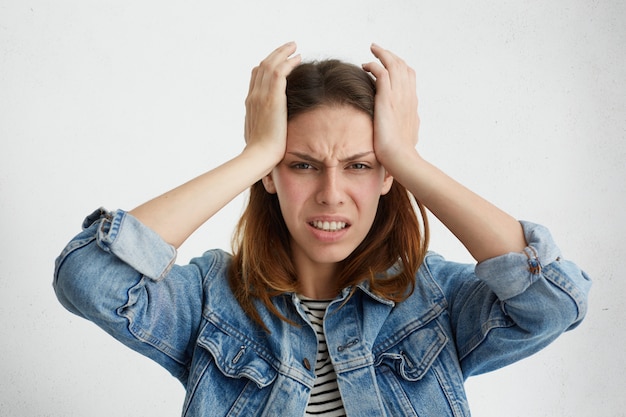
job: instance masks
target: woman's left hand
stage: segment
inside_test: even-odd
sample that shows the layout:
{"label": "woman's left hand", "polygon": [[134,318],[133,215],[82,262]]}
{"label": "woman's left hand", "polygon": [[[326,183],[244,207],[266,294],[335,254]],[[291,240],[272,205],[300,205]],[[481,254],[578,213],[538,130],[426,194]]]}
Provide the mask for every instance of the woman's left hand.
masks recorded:
{"label": "woman's left hand", "polygon": [[414,70],[410,67],[399,57],[393,53],[373,43],[370,50],[380,62],[371,62],[363,65],[364,69],[374,75],[376,79],[376,90],[374,120],[374,149],[378,159],[393,176],[394,166],[399,163],[400,159],[416,153],[415,147],[418,141],[419,119],[417,110],[418,102],[416,91],[416,79]]}
{"label": "woman's left hand", "polygon": [[415,73],[404,61],[391,52],[373,44],[370,50],[380,62],[372,62],[362,66],[376,77],[376,89],[374,120],[374,150],[379,161],[391,175],[409,191],[461,241],[478,262],[507,253],[522,251],[526,244],[520,223],[514,218],[460,184],[421,157],[415,148],[418,137],[419,120],[417,112],[417,103]]}

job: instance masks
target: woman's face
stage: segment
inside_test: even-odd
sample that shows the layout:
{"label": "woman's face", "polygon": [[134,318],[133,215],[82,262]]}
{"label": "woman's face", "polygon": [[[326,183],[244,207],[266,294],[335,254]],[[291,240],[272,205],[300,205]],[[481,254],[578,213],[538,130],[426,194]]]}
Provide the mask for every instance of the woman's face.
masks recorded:
{"label": "woman's face", "polygon": [[348,257],[364,239],[371,227],[375,217],[380,196],[388,192],[393,181],[375,157],[373,143],[373,123],[369,115],[350,106],[324,106],[295,116],[288,124],[286,151],[284,158],[263,181],[268,192],[277,194],[282,214],[291,236],[291,245],[295,264],[299,274],[315,273],[321,267],[327,268]]}

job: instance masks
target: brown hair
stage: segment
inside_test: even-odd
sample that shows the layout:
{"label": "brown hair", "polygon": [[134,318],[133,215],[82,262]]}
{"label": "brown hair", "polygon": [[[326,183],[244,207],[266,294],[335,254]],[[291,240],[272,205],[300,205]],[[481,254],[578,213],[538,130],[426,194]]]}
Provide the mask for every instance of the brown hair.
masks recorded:
{"label": "brown hair", "polygon": [[[344,260],[339,263],[336,291],[351,286],[355,292],[355,285],[367,280],[373,293],[396,302],[406,299],[414,289],[416,272],[423,260],[427,249],[429,232],[425,209],[401,184],[394,182],[389,192],[380,198],[376,215],[370,231],[358,247]],[[267,192],[260,180],[250,188],[248,204],[238,224],[233,237],[233,260],[229,275],[229,282],[232,290],[241,306],[256,323],[267,329],[255,305],[257,299],[274,314],[284,320],[291,322],[278,311],[272,302],[272,298],[282,293],[298,291],[298,281],[291,255],[290,236],[280,210],[277,196]],[[295,68],[287,78],[287,93],[288,120],[297,115],[324,105],[349,105],[365,112],[373,118],[374,110],[375,82],[367,72],[357,66],[336,60],[326,60],[317,62],[304,63]],[[391,275],[388,271],[394,266],[398,267]]]}

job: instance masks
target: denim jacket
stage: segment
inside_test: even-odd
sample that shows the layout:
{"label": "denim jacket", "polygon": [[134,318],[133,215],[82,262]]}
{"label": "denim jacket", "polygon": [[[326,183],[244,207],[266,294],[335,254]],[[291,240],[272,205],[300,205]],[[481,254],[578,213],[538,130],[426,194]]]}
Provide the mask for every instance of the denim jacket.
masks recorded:
{"label": "denim jacket", "polygon": [[[86,219],[82,231],[68,244],[56,261],[54,288],[61,303],[70,311],[92,321],[126,345],[156,361],[182,382],[187,391],[182,416],[303,416],[315,378],[313,368],[317,351],[317,338],[296,294],[283,294],[272,299],[277,309],[297,325],[291,325],[273,315],[260,303],[257,307],[271,333],[266,333],[244,313],[232,294],[226,279],[231,256],[220,250],[211,250],[184,266],[174,264],[176,250],[125,211],[107,212],[100,209]],[[578,325],[586,313],[590,280],[576,265],[562,258],[549,233],[543,226],[522,222],[528,247],[522,252],[507,254],[472,265],[452,263],[430,252],[418,271],[416,289],[406,301],[395,303],[373,294],[366,283],[360,284],[350,298],[351,288],[345,288],[329,306],[324,323],[327,343],[347,415],[352,416],[406,416],[437,417],[470,415],[463,382],[469,376],[494,370],[537,352],[563,332]]]}

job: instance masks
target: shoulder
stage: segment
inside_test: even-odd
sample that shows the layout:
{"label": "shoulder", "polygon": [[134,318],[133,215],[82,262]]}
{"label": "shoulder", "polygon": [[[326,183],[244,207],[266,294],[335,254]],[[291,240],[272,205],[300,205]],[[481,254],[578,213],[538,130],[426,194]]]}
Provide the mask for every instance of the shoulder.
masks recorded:
{"label": "shoulder", "polygon": [[449,301],[454,298],[461,291],[470,289],[477,285],[481,284],[475,273],[476,264],[468,263],[461,263],[447,260],[441,255],[435,252],[429,251],[418,271],[416,278],[416,290],[424,291],[425,288],[432,292],[434,291],[440,293],[442,297]]}
{"label": "shoulder", "polygon": [[190,264],[198,269],[203,278],[214,276],[216,274],[227,273],[231,263],[232,255],[225,251],[220,249],[213,249],[205,251],[201,256],[193,258],[190,262]]}
{"label": "shoulder", "polygon": [[418,271],[418,281],[425,276],[427,276],[437,282],[444,283],[451,280],[467,279],[475,276],[475,270],[476,264],[468,263],[461,263],[447,260],[441,255],[435,252],[429,251]]}

